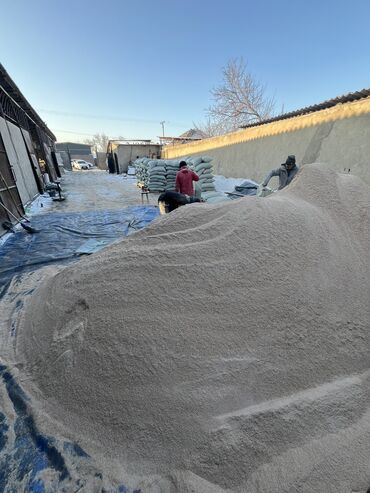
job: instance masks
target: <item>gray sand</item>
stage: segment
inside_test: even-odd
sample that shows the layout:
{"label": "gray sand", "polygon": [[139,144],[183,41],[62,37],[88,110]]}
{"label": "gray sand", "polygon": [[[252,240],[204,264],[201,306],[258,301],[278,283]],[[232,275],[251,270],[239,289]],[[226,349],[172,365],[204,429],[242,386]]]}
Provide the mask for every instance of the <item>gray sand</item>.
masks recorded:
{"label": "gray sand", "polygon": [[216,492],[220,491],[249,492],[339,492],[364,491],[370,484],[370,422],[369,291],[370,189],[357,179],[307,164],[290,187],[266,199],[248,198],[217,205],[191,204],[157,220],[148,228],[64,270],[46,281],[30,299],[20,319],[17,355],[39,411],[38,420],[43,428],[70,436],[101,462],[111,474],[126,477],[159,477],[156,487],[147,486],[143,491]]}

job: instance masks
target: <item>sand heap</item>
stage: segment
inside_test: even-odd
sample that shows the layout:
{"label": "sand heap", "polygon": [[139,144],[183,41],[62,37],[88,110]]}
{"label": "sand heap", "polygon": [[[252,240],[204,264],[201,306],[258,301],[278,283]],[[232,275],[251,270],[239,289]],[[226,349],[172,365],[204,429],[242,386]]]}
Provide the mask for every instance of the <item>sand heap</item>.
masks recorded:
{"label": "sand heap", "polygon": [[170,491],[299,492],[363,491],[370,483],[369,457],[370,451],[369,371],[370,191],[360,180],[307,164],[290,187],[266,199],[251,197],[218,205],[193,204],[158,219],[149,228],[65,269],[40,287],[23,312],[17,351],[33,386],[29,388],[42,411],[44,427],[51,431],[54,419],[92,455],[104,457],[107,465],[118,464],[123,475],[183,474],[181,483],[172,479]]}

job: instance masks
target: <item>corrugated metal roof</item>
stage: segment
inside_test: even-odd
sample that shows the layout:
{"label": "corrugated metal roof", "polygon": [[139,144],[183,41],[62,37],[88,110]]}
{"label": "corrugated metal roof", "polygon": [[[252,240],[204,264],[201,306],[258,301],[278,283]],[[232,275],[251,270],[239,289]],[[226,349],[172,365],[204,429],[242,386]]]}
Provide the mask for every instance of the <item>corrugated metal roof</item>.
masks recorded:
{"label": "corrugated metal roof", "polygon": [[192,139],[197,140],[205,138],[205,136],[204,132],[199,129],[189,129],[189,130],[180,135],[179,138],[181,138]]}
{"label": "corrugated metal roof", "polygon": [[310,106],[291,112],[287,113],[259,122],[249,124],[241,126],[240,128],[247,128],[261,125],[302,115],[322,110],[341,104],[351,102],[369,97],[370,95],[370,89],[363,89],[360,91],[346,94],[323,102],[315,105]]}

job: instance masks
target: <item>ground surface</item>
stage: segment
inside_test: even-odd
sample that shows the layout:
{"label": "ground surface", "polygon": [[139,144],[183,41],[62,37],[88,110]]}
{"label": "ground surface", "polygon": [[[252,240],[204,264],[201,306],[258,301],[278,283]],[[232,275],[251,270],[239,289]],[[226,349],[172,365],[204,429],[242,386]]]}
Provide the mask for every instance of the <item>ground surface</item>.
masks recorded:
{"label": "ground surface", "polygon": [[[158,219],[145,230],[64,268],[57,263],[22,276],[15,276],[0,305],[0,491],[58,491],[146,493],[273,493],[358,493],[367,490],[370,481],[368,459],[370,455],[369,344],[369,189],[352,176],[330,173],[308,164],[289,188],[265,199],[251,197],[222,204],[194,204]],[[119,206],[142,203],[133,181],[99,172],[67,174],[64,185],[68,200],[58,205],[42,198],[33,208],[61,218],[65,210],[74,215],[90,216],[92,208],[122,215]],[[12,488],[1,489],[4,476]],[[79,235],[82,228],[63,228]],[[103,218],[100,224],[114,225]],[[48,488],[39,487],[42,478]]]}
{"label": "ground surface", "polygon": [[[56,256],[56,251],[77,241],[95,237],[93,231],[97,226],[102,237],[108,232],[119,237],[142,227],[139,220],[147,214],[141,204],[141,195],[135,179],[114,175],[99,170],[68,172],[62,178],[62,186],[66,201],[54,203],[48,195],[40,196],[25,210],[30,216],[32,225],[40,229],[41,233],[30,235],[20,228],[15,235],[4,235],[0,242],[0,459],[0,492],[21,491],[34,493],[61,491],[99,492],[103,491],[133,493],[136,488],[121,484],[109,484],[99,468],[73,441],[55,439],[55,437],[43,435],[35,421],[32,404],[24,390],[26,384],[15,349],[17,336],[15,326],[19,312],[28,296],[50,275],[61,270],[66,259],[54,258],[52,265],[43,266],[43,251],[37,252],[37,245],[44,251],[48,249]],[[33,258],[34,265],[22,266],[21,271],[8,273],[4,263],[10,264],[9,255],[3,256],[7,243],[12,243],[15,257]],[[156,196],[150,195],[149,200],[152,205],[156,204]],[[95,217],[95,224],[89,225],[89,216]],[[39,252],[42,264],[36,265]],[[149,209],[149,217],[154,208]],[[67,261],[76,261],[72,257]]]}
{"label": "ground surface", "polygon": [[[110,174],[104,171],[96,169],[96,170],[77,171],[66,173],[62,179],[62,186],[67,196],[68,200],[62,203],[54,202],[51,210],[55,212],[79,212],[87,210],[112,209],[141,204],[141,194],[136,184],[135,178],[128,178],[121,175]],[[156,195],[150,194],[149,199],[151,204],[156,205]]]}

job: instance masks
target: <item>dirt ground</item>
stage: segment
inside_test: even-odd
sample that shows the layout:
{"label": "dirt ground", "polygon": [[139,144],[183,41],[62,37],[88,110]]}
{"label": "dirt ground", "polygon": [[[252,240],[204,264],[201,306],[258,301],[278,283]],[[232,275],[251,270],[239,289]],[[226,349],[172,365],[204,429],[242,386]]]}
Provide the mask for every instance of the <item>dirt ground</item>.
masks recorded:
{"label": "dirt ground", "polygon": [[[39,214],[60,213],[71,213],[76,212],[118,209],[142,204],[140,189],[136,185],[136,179],[125,177],[121,175],[112,175],[105,171],[96,169],[90,170],[67,172],[62,176],[61,188],[66,200],[62,202],[53,201],[47,194],[37,197],[30,206],[25,209],[32,221],[32,216]],[[55,271],[64,267],[56,263],[52,267],[48,266],[39,269],[34,273],[26,273],[22,275],[22,281],[14,279],[8,291],[0,301],[0,347],[3,357],[7,356],[13,359],[12,345],[9,327],[16,316],[16,303],[21,299],[31,290],[45,279],[50,271]],[[157,205],[158,194],[149,194],[149,205]],[[9,233],[0,237],[0,246],[9,238]],[[144,205],[148,204],[146,196],[143,196]]]}
{"label": "dirt ground", "polygon": [[[3,292],[0,281],[0,476],[0,490],[3,481],[18,491],[28,491],[21,481],[17,479],[24,463],[29,460],[28,467],[33,471],[37,470],[37,461],[43,457],[33,445],[29,434],[19,429],[19,423],[23,423],[25,416],[18,416],[9,392],[3,381],[1,372],[9,371],[21,387],[27,384],[27,377],[23,376],[16,348],[17,335],[16,324],[25,301],[35,288],[63,269],[65,264],[56,262],[52,265],[47,265],[33,271],[22,272],[14,276]],[[68,172],[63,175],[61,184],[66,200],[62,202],[55,202],[46,194],[38,197],[25,209],[34,225],[35,216],[54,213],[72,213],[123,209],[129,206],[142,205],[141,192],[136,185],[136,179],[117,175],[113,175],[101,170]],[[82,491],[101,491],[104,486],[99,467],[89,460],[82,461],[67,453],[63,456],[69,463],[69,470],[73,472],[68,491],[78,490],[76,484],[84,484]],[[50,467],[43,472],[50,475],[48,482],[52,485],[48,491],[56,491],[59,487],[57,471]],[[148,203],[144,196],[144,205],[157,205],[157,194],[150,194]],[[19,450],[19,439],[30,442],[28,452]],[[1,440],[5,428],[10,438],[5,447]],[[10,238],[8,234],[0,238],[0,246]],[[8,471],[3,478],[2,473],[4,468]],[[18,476],[9,478],[7,473]],[[63,449],[62,441],[58,446]],[[22,461],[18,458],[22,453]]]}
{"label": "dirt ground", "polygon": [[[62,180],[63,193],[68,199],[63,202],[53,202],[51,207],[46,210],[57,212],[81,212],[85,210],[114,209],[141,204],[141,194],[140,190],[136,185],[136,179],[134,178],[111,174],[105,171],[95,169],[93,170],[88,170],[68,172],[63,175]],[[149,194],[149,202],[152,206],[157,204],[157,194]],[[146,197],[144,196],[144,204],[148,203]]]}

